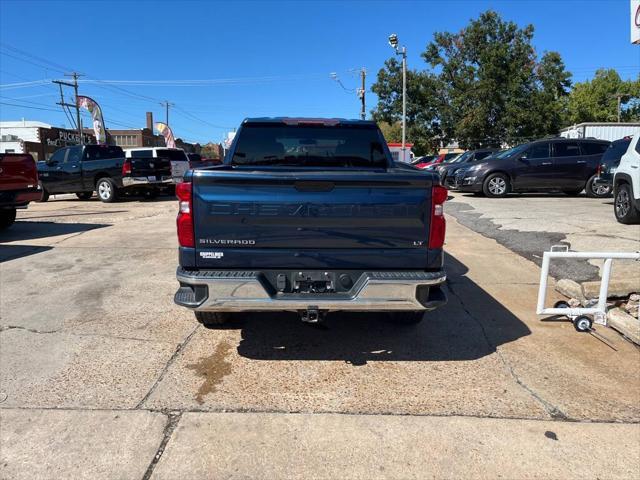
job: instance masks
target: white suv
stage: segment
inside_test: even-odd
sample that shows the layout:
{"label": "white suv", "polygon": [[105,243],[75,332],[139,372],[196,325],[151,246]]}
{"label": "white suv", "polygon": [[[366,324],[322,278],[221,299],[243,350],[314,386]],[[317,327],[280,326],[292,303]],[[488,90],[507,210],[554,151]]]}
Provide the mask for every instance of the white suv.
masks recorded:
{"label": "white suv", "polygon": [[626,152],[622,157],[619,165],[615,173],[613,182],[614,186],[614,211],[617,221],[624,224],[633,224],[640,223],[640,134],[635,134]]}

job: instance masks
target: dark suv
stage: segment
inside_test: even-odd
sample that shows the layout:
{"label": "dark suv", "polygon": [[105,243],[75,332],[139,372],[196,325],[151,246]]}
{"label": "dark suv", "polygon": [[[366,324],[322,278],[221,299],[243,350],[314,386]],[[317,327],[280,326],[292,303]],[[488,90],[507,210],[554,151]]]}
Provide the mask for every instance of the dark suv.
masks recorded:
{"label": "dark suv", "polygon": [[468,167],[458,171],[455,178],[454,186],[465,192],[483,193],[489,197],[503,197],[512,192],[539,191],[561,191],[569,195],[575,196],[585,189],[588,197],[608,196],[598,194],[598,189],[594,182],[601,157],[611,142],[592,139],[572,139],[554,138],[535,141],[515,147],[472,164]]}
{"label": "dark suv", "polygon": [[455,175],[459,169],[467,167],[469,163],[482,160],[496,153],[496,149],[485,148],[487,149],[483,149],[471,150],[464,153],[457,158],[450,162],[441,164],[441,165],[435,168],[440,177],[441,184],[450,189],[454,187]]}
{"label": "dark suv", "polygon": [[631,137],[625,137],[625,138],[613,141],[605,152],[600,161],[598,169],[598,174],[595,181],[596,188],[605,189],[608,194],[612,193],[613,187],[613,177],[622,157],[626,152],[631,141]]}

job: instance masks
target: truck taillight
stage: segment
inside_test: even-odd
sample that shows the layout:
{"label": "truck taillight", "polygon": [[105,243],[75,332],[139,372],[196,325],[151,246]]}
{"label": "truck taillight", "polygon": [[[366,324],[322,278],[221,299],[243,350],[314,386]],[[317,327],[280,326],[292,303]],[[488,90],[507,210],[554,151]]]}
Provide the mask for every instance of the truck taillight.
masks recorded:
{"label": "truck taillight", "polygon": [[177,218],[177,231],[179,246],[195,248],[195,242],[194,227],[192,213],[192,182],[183,182],[176,185],[176,195],[179,201],[179,210]]}
{"label": "truck taillight", "polygon": [[131,160],[126,158],[122,166],[122,175],[124,176],[129,175],[132,173],[132,169]]}
{"label": "truck taillight", "polygon": [[435,249],[442,248],[444,244],[446,227],[446,221],[444,215],[444,203],[447,199],[448,193],[447,189],[439,184],[432,187],[432,193],[431,198],[432,202],[431,211],[431,219],[428,248]]}

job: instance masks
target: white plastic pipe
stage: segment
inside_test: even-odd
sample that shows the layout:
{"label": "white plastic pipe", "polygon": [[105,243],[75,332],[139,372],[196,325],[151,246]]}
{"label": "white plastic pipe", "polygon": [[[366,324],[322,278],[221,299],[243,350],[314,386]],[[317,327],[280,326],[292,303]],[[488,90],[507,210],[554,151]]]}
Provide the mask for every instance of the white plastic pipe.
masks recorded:
{"label": "white plastic pipe", "polygon": [[[606,314],[606,305],[608,294],[608,290],[613,259],[640,260],[640,252],[580,252],[558,251],[543,252],[540,282],[536,312],[539,315],[557,315],[574,316],[600,314]],[[597,259],[605,259],[602,271],[602,276],[597,307],[585,308],[545,308],[547,284],[551,258]]]}

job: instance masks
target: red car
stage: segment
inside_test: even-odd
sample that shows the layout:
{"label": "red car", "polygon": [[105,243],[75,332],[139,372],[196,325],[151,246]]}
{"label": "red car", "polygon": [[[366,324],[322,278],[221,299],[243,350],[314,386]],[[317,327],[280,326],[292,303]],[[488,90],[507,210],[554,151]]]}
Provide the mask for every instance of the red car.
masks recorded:
{"label": "red car", "polygon": [[39,184],[36,163],[30,154],[24,154],[4,153],[0,155],[0,230],[5,229],[12,225],[15,221],[17,208],[26,208],[29,202],[39,200],[42,194]]}
{"label": "red car", "polygon": [[444,153],[437,156],[436,160],[431,160],[427,162],[421,162],[414,165],[418,168],[423,169],[434,166],[441,163],[447,163],[453,160],[458,157],[460,153]]}

